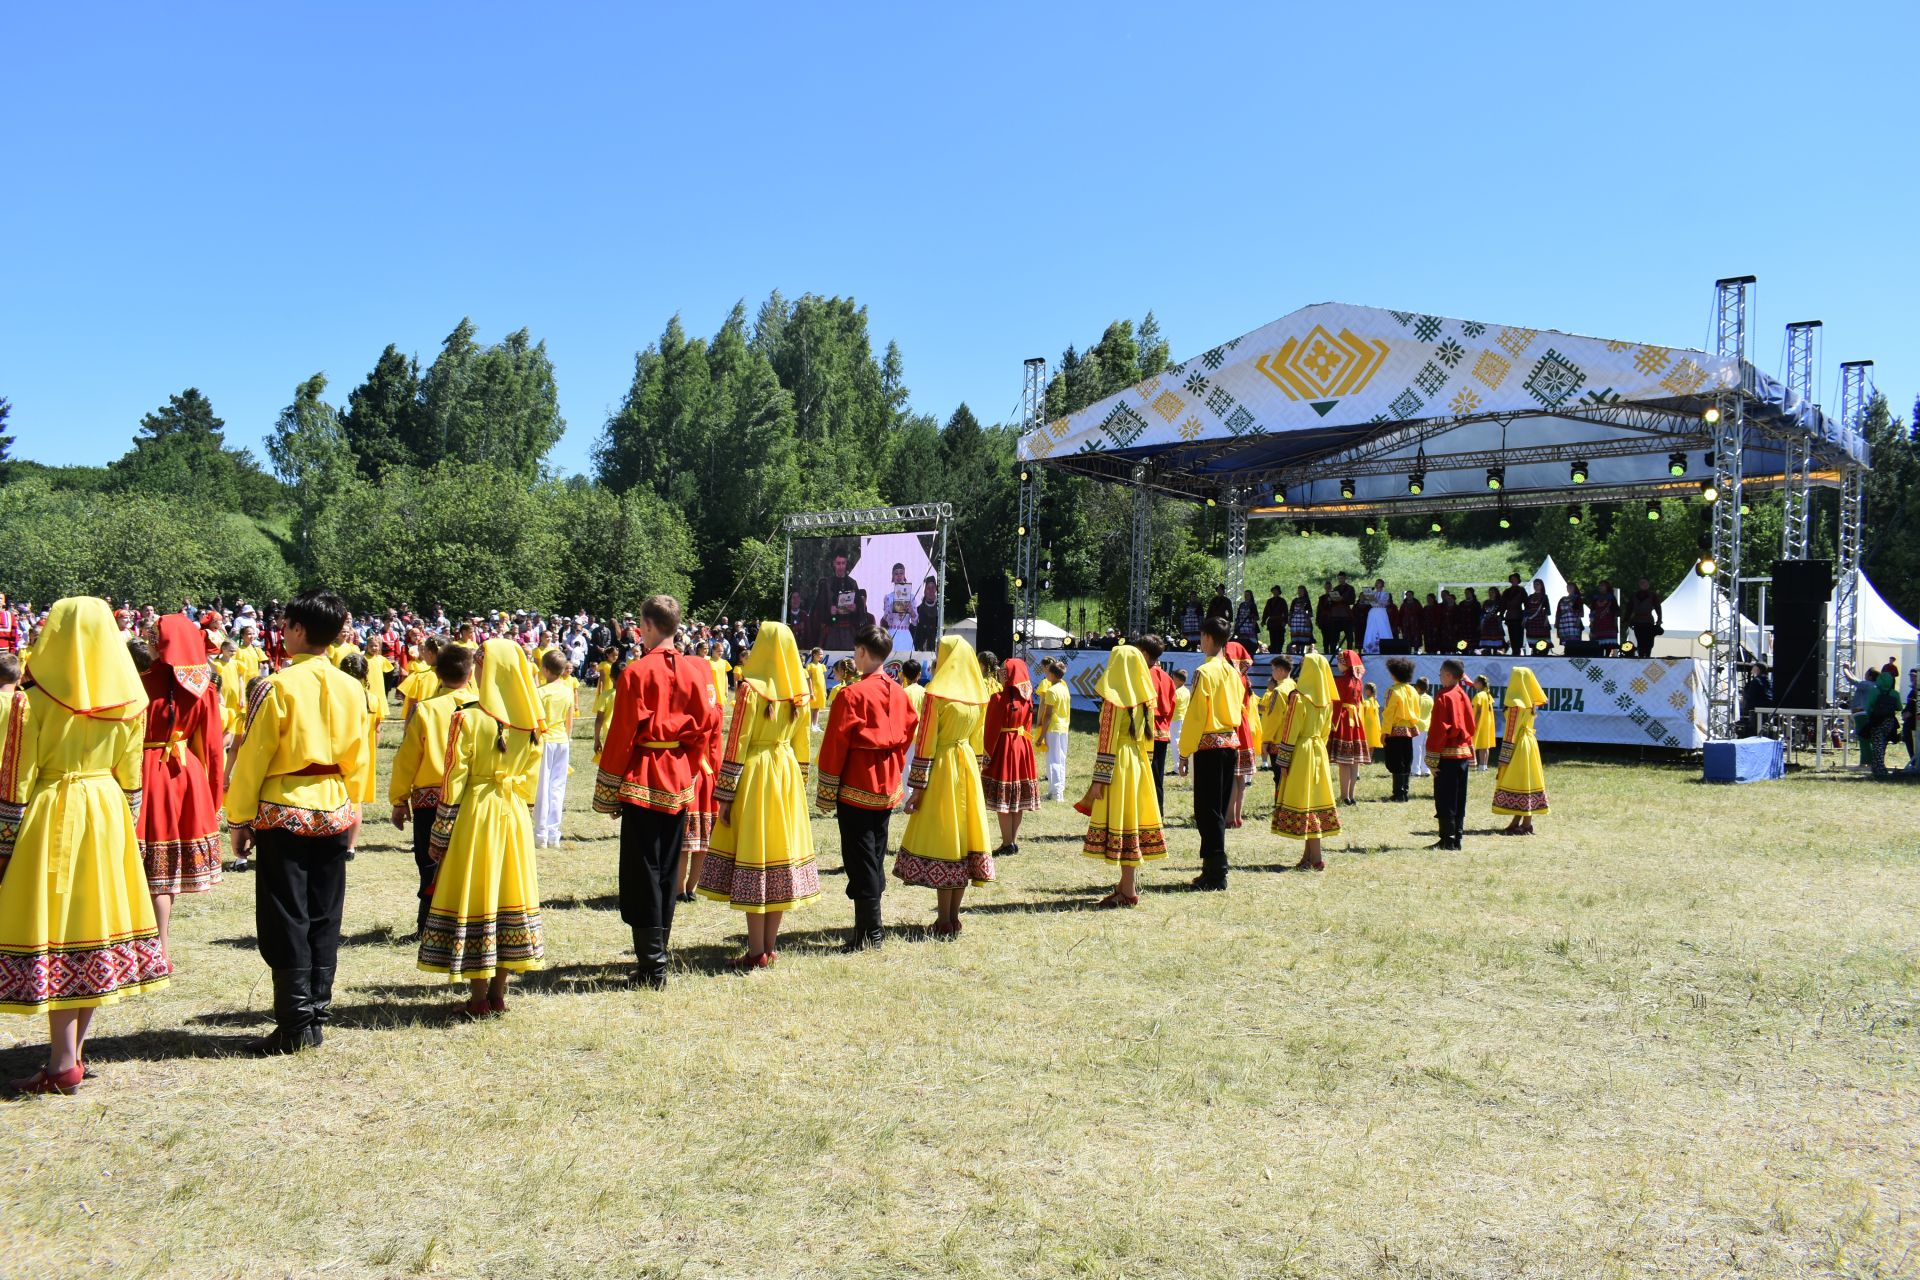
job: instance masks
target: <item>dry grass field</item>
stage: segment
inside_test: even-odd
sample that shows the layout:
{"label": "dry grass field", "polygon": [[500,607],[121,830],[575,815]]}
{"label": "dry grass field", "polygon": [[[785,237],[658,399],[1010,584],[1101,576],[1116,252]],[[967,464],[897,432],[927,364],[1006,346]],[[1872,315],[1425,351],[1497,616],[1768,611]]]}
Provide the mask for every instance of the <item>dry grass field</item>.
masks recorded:
{"label": "dry grass field", "polygon": [[[828,896],[791,917],[779,965],[745,977],[724,973],[741,919],[711,902],[681,909],[673,984],[661,995],[627,988],[628,939],[615,911],[612,824],[587,809],[592,766],[580,741],[565,848],[540,855],[549,969],[517,984],[508,1018],[474,1026],[451,1020],[456,993],[413,968],[411,860],[392,828],[372,828],[351,871],[335,1026],[321,1052],[264,1062],[234,1054],[264,1024],[270,984],[252,945],[252,882],[242,874],[176,908],[173,986],[101,1013],[89,1054],[101,1077],[77,1097],[0,1102],[0,1276],[378,1277],[1259,1276],[1509,1277],[1908,1276],[1920,1273],[1920,789],[1810,776],[1740,790],[1700,785],[1696,768],[1548,755],[1553,811],[1531,841],[1493,838],[1490,775],[1475,775],[1467,852],[1433,854],[1431,805],[1390,806],[1376,768],[1323,876],[1277,874],[1298,849],[1264,831],[1269,796],[1257,791],[1228,895],[1176,892],[1198,869],[1185,784],[1171,787],[1173,857],[1147,871],[1138,911],[1087,910],[1110,880],[1079,853],[1076,814],[1058,805],[1037,816],[997,887],[973,893],[960,941],[932,941],[928,894],[893,889],[886,950],[847,958],[835,950],[851,917],[831,822],[815,823]],[[0,1071],[23,1075],[42,1062],[43,1021],[0,1020]],[[1076,794],[1090,764],[1089,738],[1076,735]]]}

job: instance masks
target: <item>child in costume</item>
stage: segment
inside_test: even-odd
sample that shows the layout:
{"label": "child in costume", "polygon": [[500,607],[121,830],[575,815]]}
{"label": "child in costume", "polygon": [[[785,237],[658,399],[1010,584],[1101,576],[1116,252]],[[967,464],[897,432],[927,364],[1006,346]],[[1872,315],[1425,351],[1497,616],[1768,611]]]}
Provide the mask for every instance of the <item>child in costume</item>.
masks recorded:
{"label": "child in costume", "polygon": [[1507,719],[1492,807],[1494,813],[1511,817],[1502,835],[1533,835],[1533,817],[1549,812],[1542,761],[1535,729],[1536,711],[1548,701],[1536,677],[1529,667],[1517,666],[1510,670],[1506,695]]}
{"label": "child in costume", "polygon": [[894,875],[904,883],[934,889],[938,903],[934,936],[950,939],[961,931],[959,913],[966,888],[991,883],[995,877],[993,858],[987,847],[986,808],[976,752],[976,731],[983,725],[988,691],[972,646],[959,636],[946,636],[940,641],[933,678],[926,689],[905,810],[910,815],[895,862]]}
{"label": "child in costume", "polygon": [[558,848],[570,766],[571,739],[576,703],[572,680],[568,674],[566,657],[558,648],[549,648],[540,660],[540,670],[544,680],[537,690],[544,729],[541,741],[541,763],[535,801],[535,848]]}
{"label": "child in costume", "polygon": [[1484,674],[1474,677],[1472,702],[1475,718],[1474,750],[1476,771],[1487,771],[1490,751],[1498,744],[1494,707],[1488,680]]}
{"label": "child in costume", "polygon": [[1325,726],[1337,700],[1332,673],[1323,654],[1309,653],[1303,657],[1295,688],[1288,699],[1286,720],[1276,755],[1280,770],[1270,828],[1273,833],[1304,841],[1303,856],[1294,870],[1324,871],[1322,839],[1340,832]]}
{"label": "child in costume", "polygon": [[1080,804],[1090,817],[1082,853],[1120,868],[1117,887],[1097,904],[1102,908],[1135,907],[1139,903],[1137,872],[1142,863],[1166,857],[1162,818],[1151,770],[1155,692],[1144,653],[1133,645],[1118,645],[1111,653],[1100,684],[1101,714],[1093,780]]}

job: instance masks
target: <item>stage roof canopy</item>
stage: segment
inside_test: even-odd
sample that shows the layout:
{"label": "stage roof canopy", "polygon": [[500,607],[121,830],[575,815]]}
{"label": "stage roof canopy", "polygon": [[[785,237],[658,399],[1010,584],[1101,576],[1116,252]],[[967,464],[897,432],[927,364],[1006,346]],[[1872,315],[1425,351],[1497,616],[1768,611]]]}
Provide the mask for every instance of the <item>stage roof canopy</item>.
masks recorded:
{"label": "stage roof canopy", "polygon": [[[1749,486],[1781,483],[1786,440],[1811,439],[1813,482],[1835,485],[1842,464],[1868,461],[1864,439],[1753,366],[1702,351],[1334,303],[1306,307],[1022,437],[1020,459],[1115,482],[1142,482],[1157,491],[1196,499],[1220,498],[1236,487],[1257,514],[1302,518],[1697,495],[1711,475],[1712,429],[1703,416],[1725,394],[1741,395],[1746,424],[1743,471]],[[1487,470],[1504,467],[1500,490],[1490,491]],[[1584,484],[1571,482],[1575,462],[1584,468]]]}

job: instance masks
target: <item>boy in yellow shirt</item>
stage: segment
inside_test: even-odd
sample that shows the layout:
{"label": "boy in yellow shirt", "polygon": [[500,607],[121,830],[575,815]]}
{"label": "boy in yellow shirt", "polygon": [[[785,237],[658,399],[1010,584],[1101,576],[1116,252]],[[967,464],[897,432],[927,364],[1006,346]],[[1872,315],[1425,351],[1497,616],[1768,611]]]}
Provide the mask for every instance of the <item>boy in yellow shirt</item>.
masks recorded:
{"label": "boy in yellow shirt", "polygon": [[325,659],[349,616],[344,602],[330,590],[304,591],[287,606],[285,644],[290,666],[267,677],[250,705],[245,735],[237,749],[224,803],[235,858],[246,858],[257,845],[256,912],[257,946],[273,972],[275,1031],[254,1045],[257,1054],[282,1054],[319,1046],[328,1021],[344,901],[346,852],[366,774],[373,766],[364,687]]}
{"label": "boy in yellow shirt", "polygon": [[549,650],[540,662],[544,681],[536,691],[544,726],[541,761],[534,808],[535,848],[556,848],[560,846],[562,816],[570,767],[571,734],[576,710],[576,700],[564,655],[557,650]]}
{"label": "boy in yellow shirt", "polygon": [[1066,782],[1071,704],[1071,690],[1067,683],[1065,665],[1057,659],[1042,659],[1041,666],[1046,675],[1037,691],[1038,712],[1034,719],[1033,734],[1036,743],[1044,742],[1046,753],[1046,774],[1049,798],[1054,801],[1064,801]]}
{"label": "boy in yellow shirt", "polygon": [[1224,651],[1231,637],[1230,624],[1224,618],[1210,617],[1202,624],[1200,644],[1206,659],[1195,672],[1193,693],[1187,710],[1180,745],[1181,754],[1192,759],[1195,825],[1200,839],[1201,875],[1192,882],[1195,890],[1224,891],[1227,887],[1228,866],[1225,833],[1236,780],[1239,730],[1245,710],[1244,685],[1239,671],[1224,658]]}

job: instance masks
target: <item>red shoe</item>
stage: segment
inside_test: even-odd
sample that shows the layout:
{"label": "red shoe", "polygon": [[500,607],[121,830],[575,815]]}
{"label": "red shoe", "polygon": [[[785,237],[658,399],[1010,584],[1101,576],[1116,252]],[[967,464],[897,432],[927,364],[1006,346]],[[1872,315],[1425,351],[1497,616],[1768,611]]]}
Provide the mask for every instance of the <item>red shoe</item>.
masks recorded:
{"label": "red shoe", "polygon": [[1128,894],[1126,895],[1121,895],[1121,905],[1127,908],[1134,908],[1139,906],[1140,902],[1140,897],[1136,894]]}
{"label": "red shoe", "polygon": [[728,963],[729,968],[738,971],[746,971],[765,966],[761,964],[762,957],[743,952],[739,955],[730,959]]}
{"label": "red shoe", "polygon": [[777,952],[770,951],[763,953],[754,959],[753,968],[770,968],[775,962],[777,958]]}
{"label": "red shoe", "polygon": [[1111,892],[1096,903],[1097,909],[1113,909],[1127,905],[1125,897],[1118,890]]}
{"label": "red shoe", "polygon": [[481,997],[465,1001],[456,1012],[457,1016],[469,1021],[478,1021],[491,1016],[492,1011],[488,1001],[485,997]]}
{"label": "red shoe", "polygon": [[490,1014],[494,1016],[504,1015],[508,1009],[504,996],[494,996],[490,994],[487,998],[487,1004]]}
{"label": "red shoe", "polygon": [[70,1095],[76,1092],[85,1077],[85,1067],[77,1064],[72,1068],[56,1073],[44,1068],[33,1076],[11,1081],[9,1087],[15,1095],[30,1095],[49,1094]]}

